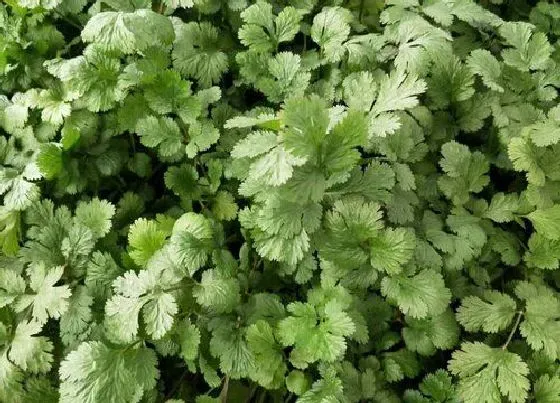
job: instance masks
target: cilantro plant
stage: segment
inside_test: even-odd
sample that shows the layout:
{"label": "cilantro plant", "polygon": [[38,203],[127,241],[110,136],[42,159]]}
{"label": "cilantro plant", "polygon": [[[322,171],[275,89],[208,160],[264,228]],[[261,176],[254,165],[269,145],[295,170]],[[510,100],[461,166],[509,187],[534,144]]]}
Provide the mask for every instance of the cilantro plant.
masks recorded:
{"label": "cilantro plant", "polygon": [[519,0],[58,0],[3,0],[0,13],[0,403],[447,403],[560,403],[560,4]]}

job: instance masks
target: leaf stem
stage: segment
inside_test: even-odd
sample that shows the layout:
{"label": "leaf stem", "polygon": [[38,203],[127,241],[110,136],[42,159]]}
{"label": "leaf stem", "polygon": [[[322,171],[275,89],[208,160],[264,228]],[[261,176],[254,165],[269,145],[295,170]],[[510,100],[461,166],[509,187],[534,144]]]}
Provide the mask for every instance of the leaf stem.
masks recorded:
{"label": "leaf stem", "polygon": [[229,377],[230,376],[226,375],[219,397],[221,403],[226,403],[227,401],[227,397],[229,386]]}
{"label": "leaf stem", "polygon": [[358,21],[361,23],[362,18],[363,14],[364,4],[364,0],[361,0],[360,3],[359,8],[359,12]]}
{"label": "leaf stem", "polygon": [[84,27],[80,24],[72,20],[67,16],[63,14],[59,11],[55,9],[53,9],[53,12],[57,15],[63,20],[75,28],[79,29],[81,31],[83,28]]}
{"label": "leaf stem", "polygon": [[522,315],[523,315],[523,310],[522,312],[521,310],[517,312],[517,316],[514,324],[510,332],[506,341],[502,346],[502,350],[506,350],[506,349],[511,341],[513,336],[515,333],[520,323]]}

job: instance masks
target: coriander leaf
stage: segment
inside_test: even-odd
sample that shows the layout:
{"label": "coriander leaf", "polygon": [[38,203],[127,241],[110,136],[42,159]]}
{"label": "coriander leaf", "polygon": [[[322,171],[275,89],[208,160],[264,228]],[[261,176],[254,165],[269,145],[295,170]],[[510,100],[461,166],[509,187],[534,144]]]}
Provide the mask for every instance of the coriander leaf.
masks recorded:
{"label": "coriander leaf", "polygon": [[516,303],[509,295],[500,293],[496,291],[486,291],[482,298],[475,296],[468,296],[462,300],[462,304],[457,311],[457,319],[466,330],[472,332],[482,330],[486,332],[495,333],[506,329],[511,323],[516,313]]}
{"label": "coriander leaf", "polygon": [[170,157],[178,153],[181,148],[182,142],[182,136],[178,125],[172,118],[166,117],[162,117],[158,118],[154,116],[148,116],[139,120],[136,127],[136,133],[140,136],[142,144],[148,147],[156,148],[157,147],[160,154],[164,157]]}
{"label": "coriander leaf", "polygon": [[103,45],[109,50],[114,50],[126,53],[142,52],[149,46],[153,44],[168,45],[174,40],[174,34],[172,25],[170,20],[166,17],[146,9],[141,9],[132,13],[120,12],[102,12],[94,15],[88,22],[81,33],[82,39],[86,42],[92,42]]}
{"label": "coriander leaf", "polygon": [[88,202],[80,202],[76,208],[75,217],[76,222],[91,230],[95,238],[100,238],[106,235],[111,230],[111,219],[115,213],[115,206],[105,200],[99,200],[97,197]]}
{"label": "coriander leaf", "polygon": [[78,286],[73,291],[72,295],[69,300],[69,309],[61,316],[60,323],[61,334],[63,343],[68,346],[73,346],[77,341],[82,341],[89,335],[90,325],[92,321],[92,310],[93,298],[90,296],[88,288],[84,286]]}
{"label": "coriander leaf", "polygon": [[219,130],[214,127],[210,121],[206,121],[198,122],[198,121],[191,124],[188,131],[189,137],[189,141],[185,149],[188,157],[193,158],[199,153],[207,150],[218,141],[220,135]]}
{"label": "coriander leaf", "polygon": [[193,296],[199,304],[208,309],[221,313],[226,313],[231,311],[234,307],[238,305],[240,298],[240,289],[239,282],[234,278],[228,278],[220,274],[216,269],[210,269],[203,272],[200,283],[193,290]]}
{"label": "coriander leaf", "polygon": [[524,319],[520,325],[520,333],[526,338],[527,342],[532,349],[536,351],[542,350],[544,354],[552,359],[557,359],[560,353],[560,325],[559,316],[560,301],[550,292],[546,290],[539,290],[531,295],[522,295],[521,293],[524,283],[520,283],[516,288],[516,293],[521,297],[526,300],[526,311],[524,315]]}
{"label": "coriander leaf", "polygon": [[436,349],[445,350],[453,348],[458,341],[459,329],[451,310],[446,310],[442,314],[424,319],[420,319],[406,318],[407,327],[403,328],[403,338],[407,346],[410,350],[415,351],[422,355],[431,355],[435,353]]}
{"label": "coriander leaf", "polygon": [[414,318],[423,318],[429,315],[436,315],[441,313],[446,309],[451,297],[450,291],[446,288],[441,274],[429,269],[420,272],[412,277],[408,277],[401,275],[390,277],[384,277],[381,283],[381,291],[383,295],[397,304],[403,313],[409,315]]}
{"label": "coriander leaf", "polygon": [[213,248],[213,233],[212,222],[208,219],[201,215],[190,212],[183,215],[175,222],[170,240],[172,253],[176,254],[178,259],[187,269],[192,274],[206,263],[207,259]]}
{"label": "coriander leaf", "polygon": [[293,173],[294,167],[301,166],[306,162],[305,158],[298,157],[293,155],[282,146],[279,145],[252,163],[249,172],[250,176],[262,178],[266,184],[273,186],[278,186],[284,184],[292,177]]}
{"label": "coriander leaf", "polygon": [[513,47],[502,51],[502,56],[505,63],[522,71],[537,70],[544,69],[548,61],[552,51],[552,47],[549,43],[545,34],[541,32],[533,33],[534,26],[528,23],[516,21],[517,22],[506,22],[500,26],[499,31],[500,35],[505,38],[506,42]]}
{"label": "coriander leaf", "polygon": [[36,264],[28,269],[28,273],[30,281],[30,286],[34,293],[23,296],[16,304],[17,310],[21,311],[31,305],[33,317],[40,324],[46,323],[49,317],[57,319],[68,309],[68,299],[71,295],[70,289],[67,285],[55,286],[62,276],[64,269],[61,265],[47,270],[43,264]]}
{"label": "coriander leaf", "polygon": [[145,304],[142,310],[144,322],[146,325],[146,331],[156,340],[162,338],[171,328],[174,321],[174,316],[179,311],[174,297],[170,294],[166,293],[158,293],[160,294],[155,294],[151,300]]}
{"label": "coriander leaf", "polygon": [[529,372],[528,367],[517,354],[498,348],[492,348],[480,342],[464,342],[460,350],[454,352],[448,367],[451,372],[460,378],[458,390],[460,397],[467,403],[479,402],[482,396],[485,402],[500,402],[503,396],[514,402],[523,402],[527,397],[530,384],[526,376]]}
{"label": "coriander leaf", "polygon": [[553,403],[560,399],[560,377],[557,376],[543,375],[535,382],[534,387],[534,393],[536,401],[540,403]]}
{"label": "coriander leaf", "polygon": [[232,158],[246,158],[244,157],[253,158],[265,153],[277,145],[277,138],[275,133],[268,131],[254,131],[235,145],[231,153]]}
{"label": "coriander leaf", "polygon": [[372,266],[378,270],[382,270],[391,275],[400,273],[403,265],[409,261],[413,253],[415,245],[414,232],[401,228],[395,229],[388,229],[383,232],[377,237],[372,240],[370,254],[371,258],[370,261]]}
{"label": "coriander leaf", "polygon": [[221,49],[219,38],[220,32],[216,27],[207,22],[190,22],[176,27],[176,36],[172,55],[174,67],[186,77],[198,80],[203,86],[207,87],[219,81],[221,77],[228,69],[228,57]]}
{"label": "coriander leaf", "polygon": [[[292,315],[278,322],[278,336],[281,343],[285,346],[294,346],[290,356],[291,363],[298,368],[305,368],[308,364],[320,360],[332,362],[342,355],[346,349],[346,342],[345,338],[355,332],[355,326],[352,320],[336,301],[332,301],[326,304],[323,312],[318,312],[312,305],[298,302],[289,304],[287,308]],[[317,324],[318,318],[323,319]]]}
{"label": "coriander leaf", "polygon": [[528,214],[528,217],[535,227],[536,231],[545,237],[554,240],[560,239],[560,205],[556,205],[545,209],[538,209]]}
{"label": "coriander leaf", "polygon": [[26,288],[26,284],[24,279],[14,271],[9,269],[5,269],[0,272],[0,307],[4,307],[11,304],[21,295],[25,294]]}
{"label": "coriander leaf", "polygon": [[489,51],[481,49],[477,49],[472,51],[467,60],[467,64],[473,73],[479,75],[486,86],[491,89],[500,92],[504,92],[501,76],[501,67],[498,61]]}
{"label": "coriander leaf", "polygon": [[198,354],[199,346],[201,339],[201,337],[199,329],[187,319],[180,323],[177,331],[179,339],[180,348],[182,358],[187,361],[194,360]]}
{"label": "coriander leaf", "polygon": [[371,111],[377,115],[384,112],[402,110],[412,108],[418,104],[417,96],[426,90],[426,83],[422,80],[412,75],[408,75],[402,71],[394,71],[389,75],[384,77],[380,83],[379,92],[375,103]]}
{"label": "coriander leaf", "polygon": [[54,347],[51,341],[47,337],[34,335],[41,332],[42,325],[38,322],[34,321],[29,322],[22,322],[17,325],[8,355],[9,359],[25,371],[36,373],[46,373],[50,370],[53,359],[52,352]]}
{"label": "coriander leaf", "polygon": [[285,7],[275,18],[271,5],[263,1],[259,1],[246,9],[241,14],[244,23],[239,30],[238,35],[241,43],[253,50],[260,52],[267,52],[277,48],[280,43],[292,40],[299,30],[301,15],[294,7]]}
{"label": "coriander leaf", "polygon": [[350,32],[350,24],[352,16],[347,9],[340,7],[324,7],[322,11],[314,17],[311,29],[311,36],[314,42],[319,45],[325,58],[330,62],[336,62],[341,59],[345,51],[342,45],[347,38]]}
{"label": "coriander leaf", "polygon": [[144,392],[152,389],[156,384],[156,379],[160,376],[156,367],[157,360],[154,351],[143,347],[138,349],[120,350],[111,349],[99,341],[83,342],[77,349],[68,354],[62,363],[59,371],[61,379],[60,394],[60,401],[69,403],[77,400],[86,403],[93,403],[102,401],[137,402],[141,399]]}
{"label": "coriander leaf", "polygon": [[511,221],[515,220],[515,214],[520,206],[519,197],[515,194],[505,194],[500,192],[494,195],[488,208],[484,214],[485,217],[499,223]]}
{"label": "coriander leaf", "polygon": [[129,254],[136,264],[140,266],[145,266],[154,253],[162,247],[167,236],[165,232],[159,229],[156,222],[141,218],[137,220],[130,226],[128,235],[129,249],[130,247]]}
{"label": "coriander leaf", "polygon": [[284,382],[284,376],[287,369],[283,356],[281,347],[276,340],[274,334],[273,329],[266,321],[260,320],[248,327],[246,335],[248,347],[252,351],[256,364],[253,371],[250,372],[249,376],[261,385],[268,388],[282,385]]}

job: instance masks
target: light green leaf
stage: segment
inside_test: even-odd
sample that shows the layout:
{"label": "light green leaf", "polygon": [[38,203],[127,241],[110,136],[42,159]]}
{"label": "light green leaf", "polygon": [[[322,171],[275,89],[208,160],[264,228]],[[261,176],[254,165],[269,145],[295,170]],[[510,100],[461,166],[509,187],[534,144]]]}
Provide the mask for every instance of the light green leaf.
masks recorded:
{"label": "light green leaf", "polygon": [[169,45],[174,39],[174,31],[170,20],[164,16],[147,9],[141,9],[132,13],[120,12],[102,12],[94,15],[88,22],[82,31],[81,35],[84,42],[92,42],[103,45],[109,50],[119,51],[125,53],[133,53],[137,51],[144,51],[147,47],[156,43],[162,45]]}
{"label": "light green leaf", "polygon": [[80,202],[76,208],[75,217],[76,222],[91,230],[95,238],[102,238],[111,230],[111,219],[115,213],[115,209],[114,205],[105,200],[99,200],[97,197],[88,202]]}
{"label": "light green leaf", "polygon": [[66,285],[54,286],[62,277],[64,270],[62,266],[55,267],[47,270],[43,264],[37,264],[32,266],[28,269],[28,273],[30,281],[30,286],[35,294],[28,294],[17,301],[16,308],[17,311],[21,311],[32,304],[32,314],[35,320],[41,324],[46,323],[49,317],[57,319],[68,309],[68,300],[71,294],[70,288]]}
{"label": "light green leaf", "polygon": [[189,137],[189,141],[185,149],[188,157],[193,158],[200,152],[208,150],[211,146],[217,142],[220,136],[219,130],[215,128],[210,121],[206,121],[200,122],[198,121],[191,124],[188,131]]}
{"label": "light green leaf", "polygon": [[148,147],[156,148],[157,147],[160,154],[165,157],[169,157],[175,154],[181,150],[182,138],[179,127],[175,121],[168,117],[164,117],[158,118],[154,116],[148,116],[139,120],[136,127],[136,133],[140,136],[142,144]]}
{"label": "light green leaf", "polygon": [[145,266],[154,253],[163,246],[167,235],[164,231],[160,230],[156,222],[141,218],[137,220],[130,226],[128,235],[129,249],[129,254],[136,264],[140,266]]}
{"label": "light green leaf", "polygon": [[146,326],[147,333],[157,340],[163,337],[172,327],[174,320],[174,316],[179,311],[174,297],[170,294],[166,293],[159,293],[152,298],[149,302],[145,304],[142,310],[144,322]]}
{"label": "light green leaf", "polygon": [[345,50],[343,43],[348,37],[350,30],[350,23],[353,17],[347,9],[340,7],[324,7],[322,11],[314,17],[311,29],[311,36],[314,42],[319,45],[325,58],[330,62],[336,62],[340,60],[344,54]]}
{"label": "light green leaf", "polygon": [[540,209],[528,214],[528,218],[530,219],[538,233],[547,238],[554,240],[560,239],[560,203],[552,207],[544,209]]}
{"label": "light green leaf", "polygon": [[75,350],[68,354],[62,363],[59,371],[61,379],[60,394],[60,403],[73,403],[77,401],[85,403],[108,402],[138,402],[144,393],[154,388],[159,374],[156,367],[157,359],[153,350],[145,348],[118,350],[112,349],[98,341],[91,341],[82,344]]}
{"label": "light green leaf", "polygon": [[198,303],[207,309],[221,313],[225,312],[229,312],[239,303],[240,297],[240,288],[239,283],[236,279],[224,277],[216,270],[210,269],[203,272],[201,282],[193,290],[193,295]]}
{"label": "light green leaf", "polygon": [[411,277],[407,277],[403,275],[382,278],[381,287],[381,293],[390,300],[395,301],[403,313],[409,315],[414,318],[423,318],[429,315],[437,315],[443,312],[447,307],[451,298],[451,292],[445,286],[442,275],[432,270],[426,269]]}
{"label": "light green leaf", "polygon": [[489,51],[482,49],[477,49],[472,51],[467,60],[467,64],[473,73],[479,75],[486,86],[491,89],[500,92],[504,92],[504,90],[501,78],[501,68],[499,62]]}
{"label": "light green leaf", "polygon": [[415,237],[413,232],[404,228],[399,228],[395,229],[387,229],[371,241],[370,258],[371,265],[378,270],[382,270],[391,275],[400,273],[403,265],[409,261],[413,254],[415,246]]}
{"label": "light green leaf", "polygon": [[9,359],[23,370],[33,373],[46,373],[50,370],[53,359],[52,352],[54,347],[51,341],[46,336],[34,336],[41,332],[42,325],[38,322],[34,321],[22,322],[17,325],[8,355]]}
{"label": "light green leaf", "polygon": [[515,302],[509,295],[500,293],[496,291],[486,291],[483,295],[483,299],[477,296],[468,296],[463,299],[461,305],[457,311],[457,319],[466,330],[472,332],[482,330],[486,332],[495,333],[506,329],[510,324],[516,312],[517,307]]}
{"label": "light green leaf", "polygon": [[529,371],[527,366],[518,355],[500,348],[494,348],[479,342],[464,342],[460,350],[454,352],[448,367],[451,372],[460,378],[458,390],[460,397],[467,403],[481,402],[481,396],[485,403],[498,403],[502,401],[502,396],[515,403],[521,403],[526,400],[530,384],[527,378]]}

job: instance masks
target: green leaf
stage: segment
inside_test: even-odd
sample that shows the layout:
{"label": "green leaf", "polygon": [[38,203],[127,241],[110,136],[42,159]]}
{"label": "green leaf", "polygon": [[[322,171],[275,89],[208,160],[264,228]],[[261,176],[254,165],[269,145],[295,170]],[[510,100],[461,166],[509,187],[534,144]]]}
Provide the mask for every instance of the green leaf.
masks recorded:
{"label": "green leaf", "polygon": [[178,312],[178,308],[174,298],[171,294],[165,293],[160,293],[155,295],[149,302],[145,304],[142,310],[144,322],[146,326],[147,333],[157,340],[164,336],[171,328],[174,321],[174,317]]}
{"label": "green leaf", "polygon": [[423,318],[429,315],[437,315],[441,313],[446,309],[451,297],[451,293],[445,286],[442,275],[432,270],[426,269],[411,277],[407,277],[404,275],[389,277],[384,277],[381,283],[381,291],[384,296],[396,303],[404,314],[409,315],[414,318]]}
{"label": "green leaf", "polygon": [[61,265],[48,270],[41,264],[36,264],[28,269],[28,273],[30,281],[29,284],[34,293],[22,296],[18,301],[16,305],[16,310],[21,311],[31,305],[33,318],[40,324],[46,323],[49,317],[57,319],[68,309],[68,299],[71,294],[70,288],[66,285],[54,286],[62,277],[64,269]]}
{"label": "green leaf", "polygon": [[219,81],[222,76],[228,69],[228,55],[221,50],[220,41],[220,31],[214,26],[207,22],[190,22],[176,27],[176,36],[172,55],[173,59],[173,66],[185,76],[189,78],[193,78],[199,81],[203,86],[207,87]]}
{"label": "green leaf", "polygon": [[551,54],[552,48],[547,39],[546,35],[541,32],[533,33],[533,26],[529,23],[515,21],[517,22],[507,22],[501,25],[499,29],[500,34],[512,48],[506,49],[501,52],[505,63],[522,71],[537,70],[545,68]]}
{"label": "green leaf", "polygon": [[231,152],[232,158],[254,158],[267,152],[277,145],[277,138],[276,134],[270,131],[254,131],[235,145]]}
{"label": "green leaf", "polygon": [[267,52],[277,48],[280,43],[292,40],[298,32],[301,19],[301,15],[294,7],[285,7],[275,18],[271,5],[263,1],[260,1],[245,9],[241,14],[244,23],[239,30],[238,35],[241,43],[253,50],[260,52]]}
{"label": "green leaf", "polygon": [[408,75],[402,71],[394,71],[389,75],[384,77],[381,81],[377,98],[372,110],[374,114],[378,115],[384,112],[404,110],[414,107],[418,104],[418,95],[422,93],[426,90],[426,83],[422,80],[412,75]]}
{"label": "green leaf", "polygon": [[69,309],[61,316],[60,325],[62,340],[65,345],[73,345],[79,341],[83,341],[89,334],[90,326],[92,319],[92,311],[91,307],[93,303],[93,298],[90,296],[88,288],[84,286],[79,286],[74,289],[71,297],[69,300]]}
{"label": "green leaf", "polygon": [[244,337],[244,332],[239,329],[235,328],[233,323],[229,322],[223,324],[212,332],[212,337],[210,341],[210,351],[214,357],[219,358],[220,365],[220,369],[234,379],[242,377],[247,377],[249,373],[255,365],[254,357]]}
{"label": "green leaf", "polygon": [[560,352],[560,300],[556,297],[547,289],[533,291],[531,295],[522,295],[524,283],[520,283],[516,288],[516,293],[522,298],[526,299],[526,310],[524,315],[524,319],[521,323],[519,328],[521,333],[531,348],[536,351],[543,351],[544,354],[552,359],[558,359]]}
{"label": "green leaf", "polygon": [[274,336],[273,329],[267,322],[260,320],[248,327],[246,335],[248,346],[255,358],[256,365],[249,375],[254,380],[264,387],[268,388],[272,388],[280,386],[284,383],[284,376],[287,369],[282,352],[282,348],[276,341]]}
{"label": "green leaf", "polygon": [[472,332],[482,330],[486,332],[495,333],[506,329],[511,323],[516,313],[517,306],[515,302],[509,295],[500,293],[496,291],[486,291],[483,295],[483,299],[476,296],[468,296],[462,300],[462,304],[457,311],[457,319],[466,330]]}
{"label": "green leaf", "polygon": [[40,188],[35,184],[26,180],[22,175],[17,175],[13,172],[3,169],[0,172],[0,194],[4,194],[4,206],[9,209],[23,211],[40,198]]}
{"label": "green leaf", "polygon": [[43,175],[47,179],[52,179],[59,175],[59,174],[63,169],[63,153],[60,147],[52,143],[49,143],[41,145],[40,151],[37,157],[36,162],[39,169]]}
{"label": "green leaf", "polygon": [[527,217],[530,219],[538,233],[547,238],[554,240],[560,239],[560,203],[549,208],[543,209],[539,209],[528,214]]}
{"label": "green leaf", "polygon": [[403,338],[409,350],[415,351],[422,355],[431,355],[435,353],[436,349],[445,350],[453,348],[458,341],[459,329],[453,314],[450,310],[446,310],[442,314],[424,319],[420,319],[406,318],[407,327],[403,328]]}
{"label": "green leaf", "polygon": [[400,273],[403,265],[409,261],[413,254],[415,246],[415,237],[412,231],[401,228],[395,229],[388,229],[383,232],[377,237],[372,240],[370,254],[371,258],[370,261],[372,266],[378,270],[382,270],[391,275]]}
{"label": "green leaf", "polygon": [[197,121],[190,125],[188,133],[189,135],[189,141],[186,147],[186,153],[189,158],[193,158],[200,152],[208,150],[211,146],[217,142],[220,136],[219,130],[214,127],[211,122],[207,121],[199,122]]}
{"label": "green leaf", "polygon": [[477,151],[471,153],[467,146],[452,141],[443,145],[441,151],[443,157],[439,163],[441,167],[446,174],[438,179],[438,184],[443,193],[456,204],[462,204],[468,201],[470,192],[479,193],[489,182],[489,178],[487,174],[489,170],[489,166],[488,162],[483,154]]}
{"label": "green leaf", "polygon": [[143,52],[149,45],[158,44],[162,46],[171,44],[174,39],[174,32],[171,22],[168,18],[147,9],[141,9],[132,13],[120,12],[102,12],[94,15],[88,22],[82,31],[81,35],[84,42],[93,42],[104,46],[109,50],[114,50],[126,53]]}
{"label": "green leaf", "polygon": [[213,231],[211,221],[201,215],[193,213],[185,213],[175,222],[170,240],[172,251],[191,274],[203,266],[206,262],[210,253],[213,248],[213,241],[212,243]]}
{"label": "green leaf", "polygon": [[112,349],[97,341],[84,342],[74,351],[67,355],[61,366],[59,371],[61,379],[60,394],[60,401],[67,403],[78,401],[87,402],[115,401],[122,402],[138,402],[144,393],[156,386],[156,379],[160,376],[156,367],[157,359],[152,349],[143,348],[124,350],[118,350]]}
{"label": "green leaf", "polygon": [[129,254],[136,264],[140,266],[145,266],[154,253],[161,248],[164,244],[167,234],[163,231],[159,229],[156,222],[141,218],[137,220],[130,226],[128,235],[129,249]]}
{"label": "green leaf", "polygon": [[201,339],[200,330],[199,332],[198,328],[187,319],[182,322],[178,325],[177,333],[178,333],[181,355],[183,359],[187,361],[194,360],[198,354],[199,347]]}
{"label": "green leaf", "polygon": [[99,200],[97,197],[88,202],[80,202],[76,208],[75,217],[76,222],[91,230],[95,238],[102,238],[111,230],[111,219],[115,213],[115,206],[105,200]]}
{"label": "green leaf", "polygon": [[536,267],[542,269],[546,269],[553,270],[558,268],[560,264],[559,260],[560,258],[560,240],[552,240],[539,233],[533,233],[529,239],[528,244],[529,249],[523,258],[530,267]]}
{"label": "green leaf", "polygon": [[341,380],[330,374],[315,382],[311,386],[311,388],[301,395],[298,400],[298,403],[314,403],[333,402],[340,401],[341,397],[343,394],[343,386]]}
{"label": "green leaf", "polygon": [[[355,326],[352,320],[336,301],[332,301],[326,304],[323,312],[317,312],[312,305],[297,302],[289,304],[287,308],[291,315],[278,323],[278,336],[281,343],[285,346],[294,346],[289,359],[296,368],[305,368],[308,364],[320,360],[331,362],[340,357],[346,351],[346,343],[345,338],[355,332]],[[317,325],[317,315],[323,319]]]}
{"label": "green leaf", "polygon": [[240,297],[240,290],[239,283],[236,279],[224,277],[216,270],[210,269],[203,272],[200,283],[193,290],[193,295],[199,304],[206,308],[220,313],[229,312],[239,303]]}
{"label": "green leaf", "polygon": [[215,217],[219,220],[223,220],[227,221],[234,220],[237,215],[238,207],[232,194],[228,192],[219,191],[216,195],[213,201],[212,207],[212,211]]}
{"label": "green leaf", "polygon": [[311,29],[311,36],[314,42],[320,46],[324,56],[329,62],[336,62],[340,60],[344,54],[345,49],[342,45],[347,38],[350,32],[350,24],[352,16],[347,9],[340,7],[325,7],[321,12],[314,17]]}
{"label": "green leaf", "polygon": [[139,120],[136,127],[136,133],[140,136],[142,144],[148,147],[157,148],[160,154],[165,157],[170,157],[177,153],[181,150],[182,140],[182,136],[179,127],[175,121],[168,117],[164,117],[158,118],[154,116],[148,116]]}
{"label": "green leaf", "polygon": [[560,377],[556,376],[543,375],[535,382],[534,387],[534,393],[536,402],[541,403],[554,403],[560,399]]}
{"label": "green leaf", "polygon": [[293,370],[287,375],[285,380],[287,389],[291,392],[299,396],[309,389],[311,385],[308,378],[306,377],[304,372],[297,370]]}
{"label": "green leaf", "polygon": [[446,401],[447,399],[451,400],[455,395],[455,388],[452,382],[452,379],[445,370],[440,369],[425,376],[420,385],[420,389],[424,395],[431,397],[437,401]]}
{"label": "green leaf", "polygon": [[46,373],[50,370],[53,359],[52,352],[54,347],[47,337],[35,335],[41,332],[42,325],[38,322],[34,321],[22,322],[17,325],[8,355],[9,359],[15,364],[25,371],[33,373]]}
{"label": "green leaf", "polygon": [[487,402],[502,402],[502,397],[507,397],[510,401],[520,403],[526,401],[530,384],[526,376],[529,372],[528,368],[518,355],[500,348],[492,348],[485,344],[478,342],[466,342],[462,344],[461,350],[455,351],[449,364],[449,370],[460,379],[458,389],[460,397],[467,403],[480,402],[481,397]]}
{"label": "green leaf", "polygon": [[515,213],[516,213],[520,206],[519,199],[516,194],[505,194],[500,192],[494,195],[488,208],[484,214],[485,217],[499,223],[513,221],[516,217]]}
{"label": "green leaf", "polygon": [[258,159],[250,165],[249,175],[256,178],[262,178],[265,183],[272,186],[278,186],[287,182],[293,175],[294,167],[300,166],[304,164],[306,160],[303,158],[297,157],[293,155],[283,147],[279,145]]}
{"label": "green leaf", "polygon": [[482,79],[483,83],[489,88],[495,91],[504,92],[504,90],[501,78],[501,68],[498,61],[489,51],[481,49],[477,49],[472,51],[467,60],[467,64],[473,73],[479,75]]}
{"label": "green leaf", "polygon": [[24,279],[13,270],[6,269],[1,271],[0,272],[0,307],[4,307],[11,304],[21,295],[25,294],[26,288],[26,284]]}

